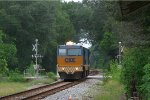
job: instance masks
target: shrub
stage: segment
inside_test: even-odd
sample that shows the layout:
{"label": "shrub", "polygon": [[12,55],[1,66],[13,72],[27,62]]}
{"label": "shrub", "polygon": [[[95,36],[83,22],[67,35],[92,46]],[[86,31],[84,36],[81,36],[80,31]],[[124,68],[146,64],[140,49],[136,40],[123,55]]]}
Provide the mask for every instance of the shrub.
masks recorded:
{"label": "shrub", "polygon": [[47,75],[48,77],[55,80],[56,79],[56,75],[52,72],[48,72]]}
{"label": "shrub", "polygon": [[144,66],[148,63],[148,58],[150,54],[149,49],[150,51],[149,47],[148,49],[146,48],[135,48],[131,49],[127,51],[126,52],[123,58],[123,59],[122,63],[123,61],[122,74],[122,81],[124,84],[126,88],[126,90],[130,97],[133,94],[130,92],[136,91],[137,91],[137,92],[141,99],[142,98],[144,97],[140,95],[144,92],[142,91],[141,90],[141,85],[146,81],[141,81],[144,79],[142,79],[145,74],[144,69],[143,71]]}
{"label": "shrub", "polygon": [[28,66],[28,67],[25,72],[28,76],[35,76],[35,74],[36,74],[33,66],[35,65],[32,63]]}
{"label": "shrub", "polygon": [[2,75],[3,76],[0,72],[0,79],[2,79]]}
{"label": "shrub", "polygon": [[112,77],[112,79],[119,81],[120,81],[121,69],[122,68],[119,68],[117,63],[115,62],[111,62],[110,65],[111,66],[110,69]]}
{"label": "shrub", "polygon": [[10,81],[19,82],[24,82],[25,80],[25,79],[21,73],[20,75],[20,72],[16,70],[15,71],[11,71],[9,75],[9,79]]}
{"label": "shrub", "polygon": [[108,79],[109,81],[111,77],[113,80],[120,81],[121,73],[121,68],[119,68],[117,63],[115,62],[111,62],[110,65],[110,69],[105,69],[104,79],[104,83],[108,81]]}
{"label": "shrub", "polygon": [[143,99],[150,100],[150,64],[146,64],[143,69],[144,69],[144,74],[142,79],[143,83],[141,86],[141,91],[143,91],[143,94],[145,98]]}
{"label": "shrub", "polygon": [[8,69],[7,66],[7,61],[4,59],[0,59],[0,73],[1,75],[5,74]]}

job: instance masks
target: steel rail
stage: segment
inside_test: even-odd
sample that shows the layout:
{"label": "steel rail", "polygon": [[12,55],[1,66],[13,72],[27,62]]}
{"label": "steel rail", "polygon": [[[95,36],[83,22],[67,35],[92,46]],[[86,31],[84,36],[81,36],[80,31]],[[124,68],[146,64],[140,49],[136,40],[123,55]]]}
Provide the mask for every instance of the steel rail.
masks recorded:
{"label": "steel rail", "polygon": [[42,92],[38,94],[22,99],[24,100],[38,100],[43,98],[49,95],[51,95],[61,91],[68,88],[78,84],[81,82],[79,81],[75,81],[77,82],[71,82],[61,86],[56,87],[52,89],[48,90],[44,92]]}
{"label": "steel rail", "polygon": [[49,95],[51,95],[55,93],[59,92],[63,90],[78,84],[84,81],[85,80],[78,80],[80,81],[68,82],[64,82],[62,81],[47,85],[36,88],[29,90],[14,94],[6,96],[0,98],[0,100],[38,100],[43,98]]}
{"label": "steel rail", "polygon": [[[2,97],[0,97],[0,100],[35,100],[40,99],[49,95],[51,95],[55,93],[63,90],[73,86],[80,83],[84,81],[86,79],[81,79],[83,80],[79,80],[74,82],[68,82],[60,81],[47,85],[46,85],[36,88],[24,91],[10,95]],[[98,74],[98,71],[91,71],[90,74],[93,75]]]}
{"label": "steel rail", "polygon": [[29,96],[34,95],[32,94],[37,94],[42,91],[46,91],[48,88],[53,87],[57,85],[62,84],[63,81],[60,81],[56,82],[52,84],[46,85],[36,88],[24,91],[10,95],[2,97],[0,97],[0,100],[20,100]]}

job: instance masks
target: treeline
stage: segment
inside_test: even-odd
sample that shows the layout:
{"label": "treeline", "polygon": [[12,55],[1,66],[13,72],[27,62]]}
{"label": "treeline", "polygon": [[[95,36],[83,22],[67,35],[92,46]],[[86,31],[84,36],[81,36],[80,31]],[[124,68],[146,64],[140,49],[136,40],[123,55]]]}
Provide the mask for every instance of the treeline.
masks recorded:
{"label": "treeline", "polygon": [[[77,42],[82,38],[85,38],[90,41],[93,45],[91,52],[93,52],[91,57],[92,61],[92,65],[98,67],[99,57],[99,51],[101,55],[102,53],[97,49],[101,49],[100,45],[104,46],[105,54],[106,56],[111,50],[115,48],[113,45],[114,41],[107,42],[107,40],[114,39],[111,30],[108,29],[110,24],[108,20],[112,20],[110,16],[113,12],[114,8],[113,7],[112,2],[106,2],[102,1],[102,2],[96,0],[92,1],[88,0],[83,0],[83,3],[77,2],[70,2],[68,3],[59,1],[49,1],[1,1],[0,6],[0,19],[1,41],[1,45],[10,45],[9,48],[1,46],[1,52],[2,57],[1,57],[3,64],[5,61],[5,67],[9,70],[13,70],[17,69],[23,71],[29,67],[32,62],[35,63],[31,56],[34,52],[32,50],[32,44],[34,44],[36,38],[39,39],[39,53],[43,55],[43,58],[39,61],[42,66],[48,71],[55,71],[56,67],[56,51],[57,45],[61,44],[65,44],[66,41],[71,40]],[[9,53],[7,49],[11,49]],[[101,44],[100,41],[104,41]],[[3,55],[5,54],[9,54],[9,55]],[[101,60],[104,58],[102,56]],[[105,48],[105,44],[107,45]]]}
{"label": "treeline", "polygon": [[0,38],[0,52],[0,64],[5,64],[6,69],[12,70],[16,69],[16,68],[21,71],[25,70],[31,63],[32,60],[31,55],[35,52],[32,52],[32,44],[34,44],[36,38],[39,39],[39,53],[43,55],[43,59],[39,61],[43,66],[46,70],[52,70],[54,71],[56,64],[56,49],[58,44],[64,44],[66,41],[74,39],[75,31],[73,26],[71,22],[70,23],[69,15],[62,9],[62,5],[60,1],[7,1],[1,1],[0,4]]}

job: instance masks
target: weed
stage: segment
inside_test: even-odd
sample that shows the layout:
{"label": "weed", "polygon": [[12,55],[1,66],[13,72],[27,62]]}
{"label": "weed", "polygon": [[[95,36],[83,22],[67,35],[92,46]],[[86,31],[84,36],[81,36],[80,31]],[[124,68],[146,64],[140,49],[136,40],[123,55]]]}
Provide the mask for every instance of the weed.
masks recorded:
{"label": "weed", "polygon": [[47,75],[49,78],[55,80],[56,79],[56,75],[52,72],[48,72]]}

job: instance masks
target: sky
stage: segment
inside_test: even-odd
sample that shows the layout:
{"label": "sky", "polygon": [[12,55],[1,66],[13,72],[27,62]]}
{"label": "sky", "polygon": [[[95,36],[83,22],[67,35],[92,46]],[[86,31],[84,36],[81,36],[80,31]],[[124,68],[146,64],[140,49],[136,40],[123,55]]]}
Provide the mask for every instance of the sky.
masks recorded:
{"label": "sky", "polygon": [[79,2],[77,1],[82,2],[82,0],[81,0],[61,0],[64,1],[68,2],[70,1]]}
{"label": "sky", "polygon": [[81,40],[80,38],[80,43],[83,47],[88,48],[90,48],[92,45],[87,39],[83,38]]}

